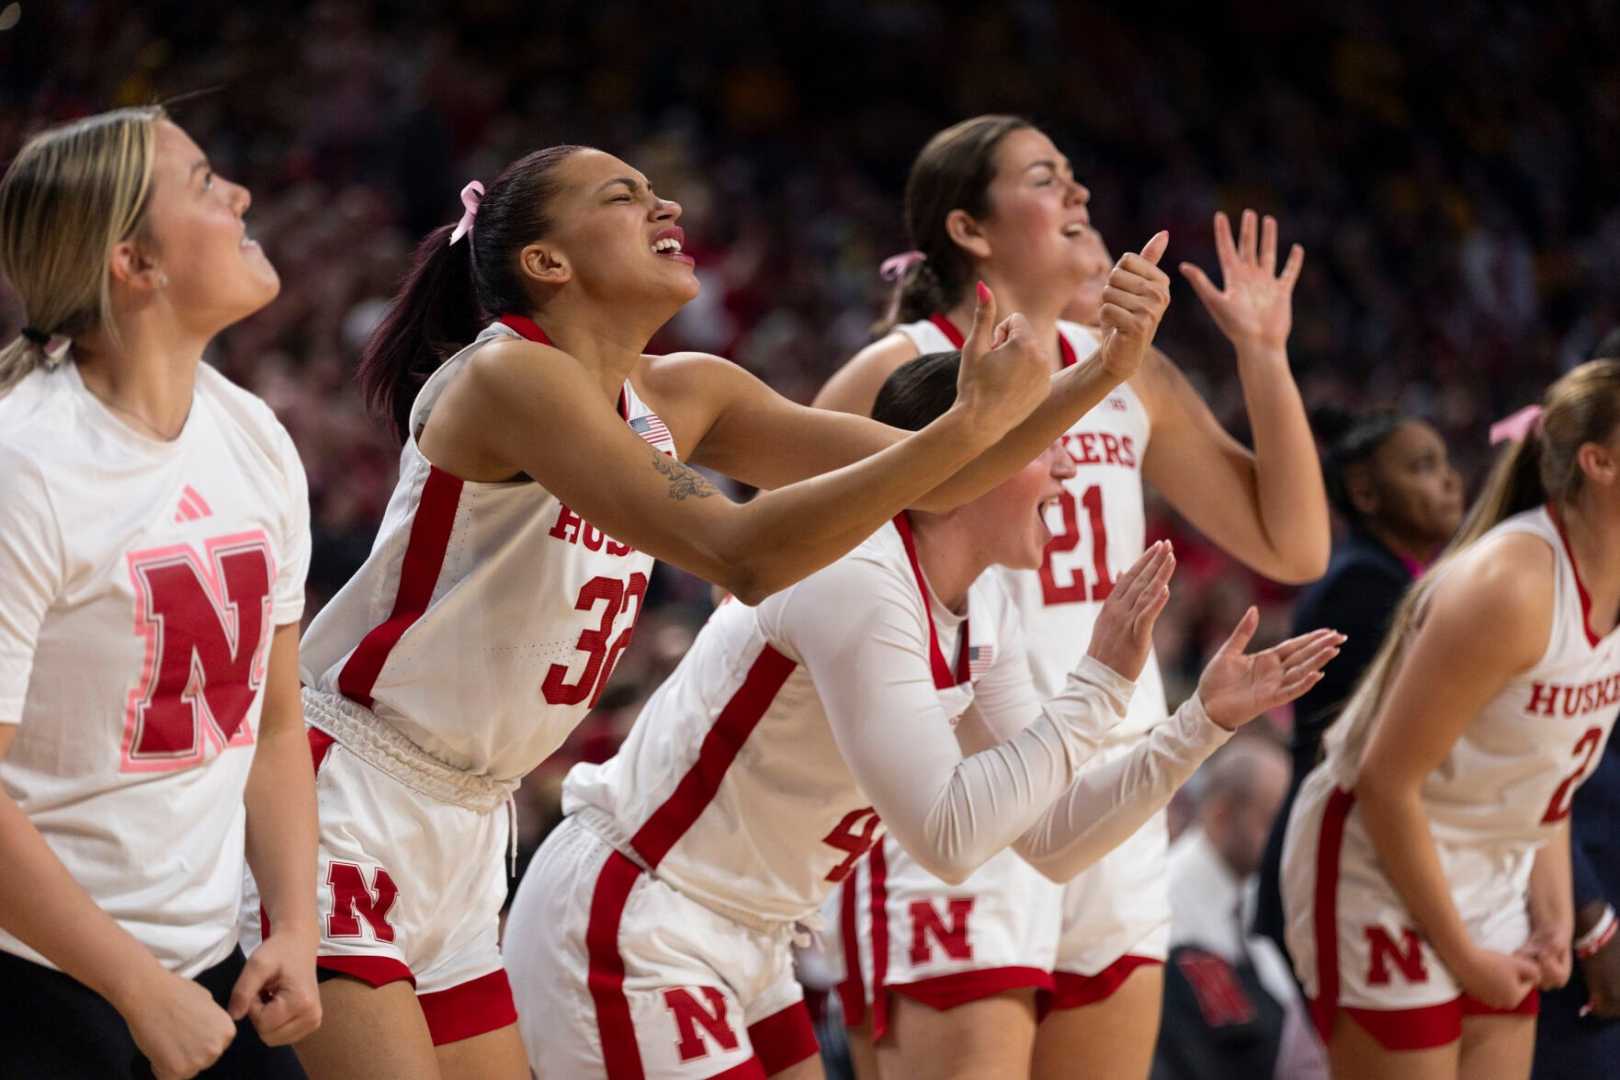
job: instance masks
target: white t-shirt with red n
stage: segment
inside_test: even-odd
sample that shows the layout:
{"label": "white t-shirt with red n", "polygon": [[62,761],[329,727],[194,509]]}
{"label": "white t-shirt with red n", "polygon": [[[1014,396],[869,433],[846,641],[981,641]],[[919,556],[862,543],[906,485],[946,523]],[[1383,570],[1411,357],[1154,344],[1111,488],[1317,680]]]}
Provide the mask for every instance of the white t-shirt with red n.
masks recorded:
{"label": "white t-shirt with red n", "polygon": [[[198,368],[193,403],[180,436],[166,443],[137,434],[91,395],[71,361],[53,372],[36,369],[0,399],[0,723],[17,725],[10,751],[0,763],[0,782],[89,896],[172,971],[190,977],[223,960],[236,944],[236,917],[243,879],[245,812],[242,797],[253,758],[273,630],[301,618],[310,545],[305,476],[292,442],[267,406],[205,364]],[[0,928],[0,949],[42,964],[44,958]]]}

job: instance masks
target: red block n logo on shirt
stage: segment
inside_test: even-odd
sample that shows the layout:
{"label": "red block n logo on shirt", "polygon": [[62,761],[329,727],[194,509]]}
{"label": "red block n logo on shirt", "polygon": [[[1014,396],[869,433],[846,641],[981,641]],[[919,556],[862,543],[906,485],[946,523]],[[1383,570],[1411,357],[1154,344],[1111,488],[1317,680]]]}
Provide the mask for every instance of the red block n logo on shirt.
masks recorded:
{"label": "red block n logo on shirt", "polygon": [[333,909],[327,921],[327,936],[334,938],[353,938],[362,936],[361,920],[369,927],[373,937],[380,942],[392,942],[396,934],[387,917],[397,898],[398,890],[387,871],[380,867],[375,869],[372,882],[368,884],[363,868],[355,864],[335,861],[330,864],[327,879],[333,894]]}
{"label": "red block n logo on shirt", "polygon": [[914,900],[910,905],[912,936],[910,960],[914,966],[930,961],[932,950],[928,940],[931,936],[944,951],[947,957],[957,960],[972,960],[972,952],[968,934],[968,922],[974,902],[973,896],[948,899],[948,923],[929,900]]}
{"label": "red block n logo on shirt", "polygon": [[722,991],[713,987],[697,987],[710,1004],[707,1009],[685,987],[666,989],[663,994],[667,1007],[676,1021],[679,1037],[677,1048],[681,1061],[686,1063],[706,1056],[712,1051],[699,1031],[700,1026],[724,1051],[735,1050],[739,1044],[738,1037],[727,1022],[727,1006]]}
{"label": "red block n logo on shirt", "polygon": [[1388,985],[1392,979],[1388,963],[1392,961],[1408,983],[1427,983],[1428,976],[1422,952],[1421,939],[1414,928],[1402,928],[1402,943],[1398,946],[1384,927],[1375,925],[1363,928],[1371,952],[1367,980],[1369,985]]}
{"label": "red block n logo on shirt", "polygon": [[190,544],[133,552],[126,557],[135,594],[135,631],[147,641],[142,671],[127,700],[121,762],[124,771],[162,771],[182,769],[201,763],[213,749],[252,744],[253,735],[245,720],[263,684],[272,624],[273,556],[264,533],[258,531],[210,540],[202,560]]}

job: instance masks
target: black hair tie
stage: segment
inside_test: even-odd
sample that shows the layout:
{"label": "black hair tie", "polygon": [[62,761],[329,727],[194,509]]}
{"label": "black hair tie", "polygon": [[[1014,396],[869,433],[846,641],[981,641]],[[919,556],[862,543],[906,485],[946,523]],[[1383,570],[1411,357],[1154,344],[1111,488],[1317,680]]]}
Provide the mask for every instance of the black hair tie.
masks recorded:
{"label": "black hair tie", "polygon": [[23,337],[40,348],[45,348],[50,339],[49,335],[31,327],[24,327],[20,332]]}

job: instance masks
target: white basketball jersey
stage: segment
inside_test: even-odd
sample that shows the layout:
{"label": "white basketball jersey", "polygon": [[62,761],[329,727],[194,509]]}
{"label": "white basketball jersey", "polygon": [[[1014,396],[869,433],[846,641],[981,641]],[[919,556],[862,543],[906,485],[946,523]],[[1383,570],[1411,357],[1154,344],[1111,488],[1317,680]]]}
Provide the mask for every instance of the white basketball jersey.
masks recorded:
{"label": "white basketball jersey", "polygon": [[[1142,466],[1150,435],[1150,419],[1131,384],[1122,383],[1062,436],[1062,445],[1076,465],[1076,476],[1066,480],[1060,502],[1046,512],[1052,536],[1039,571],[996,568],[1023,616],[1024,636],[1037,693],[1043,699],[1059,691],[1090,634],[1115,579],[1141,555],[1146,546]],[[1113,730],[1112,742],[1130,742],[1166,717],[1167,706],[1156,658],[1151,655],[1139,678],[1126,720]],[[942,315],[895,327],[924,354],[961,348],[963,335]],[[1073,322],[1058,322],[1064,367],[1091,355],[1100,345],[1093,331]]]}
{"label": "white basketball jersey", "polygon": [[[244,789],[253,759],[273,630],[300,619],[310,545],[305,477],[292,442],[267,406],[205,364],[198,367],[192,405],[180,436],[167,442],[149,439],[125,425],[86,389],[73,362],[51,372],[36,369],[0,399],[0,723],[17,725],[13,743],[0,765],[0,783],[95,902],[172,971],[190,977],[223,960],[234,947],[244,864]],[[0,930],[0,950],[46,964],[48,960]]]}
{"label": "white basketball jersey", "polygon": [[[438,369],[417,394],[401,456],[399,479],[368,560],[312,623],[301,644],[305,683],[364,705],[430,755],[460,770],[510,781],[528,773],[558,747],[596,701],[629,640],[644,601],[654,559],[601,532],[537,483],[525,477],[503,482],[466,482],[429,463],[415,443],[438,397],[475,349],[496,338],[522,336],[545,342],[539,328],[526,318],[506,315]],[[618,407],[626,423],[655,448],[674,457],[673,437],[626,381]]]}
{"label": "white basketball jersey", "polygon": [[[814,576],[751,607],[728,601],[713,614],[676,670],[650,698],[615,758],[601,765],[576,765],[564,781],[563,812],[579,813],[608,840],[686,895],[745,923],[796,921],[808,917],[880,836],[880,820],[842,758],[812,677],[793,643],[800,634],[837,634],[824,618],[795,614],[795,596],[816,583]],[[848,670],[834,676],[854,680],[905,678],[930,671],[944,716],[958,718],[975,698],[975,684],[1001,661],[1024,663],[1015,645],[1017,614],[993,575],[982,574],[969,590],[966,617],[953,616],[930,596],[910,551],[909,530],[902,518],[884,527],[841,561],[858,565],[867,588],[848,587],[848,605],[853,610],[901,582],[929,655],[914,655],[910,672]]]}
{"label": "white basketball jersey", "polygon": [[[1569,814],[1572,797],[1601,758],[1620,703],[1620,628],[1599,639],[1590,629],[1588,597],[1558,521],[1545,507],[1509,517],[1481,538],[1482,543],[1504,533],[1526,533],[1544,540],[1555,554],[1555,596],[1551,633],[1543,656],[1529,671],[1515,678],[1471,720],[1441,766],[1428,775],[1421,790],[1426,814],[1437,840],[1462,843],[1499,842],[1514,845],[1543,843]],[[1367,719],[1356,723],[1346,718],[1347,726],[1330,731],[1328,757],[1340,786],[1353,789],[1359,761]]]}

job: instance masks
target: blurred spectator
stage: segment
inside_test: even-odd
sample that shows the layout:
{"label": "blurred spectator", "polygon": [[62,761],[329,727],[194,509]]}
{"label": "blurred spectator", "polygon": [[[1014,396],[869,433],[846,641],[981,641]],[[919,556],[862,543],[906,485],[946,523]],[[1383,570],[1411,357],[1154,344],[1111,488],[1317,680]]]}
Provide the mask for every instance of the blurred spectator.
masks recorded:
{"label": "blurred spectator", "polygon": [[1246,931],[1253,902],[1255,877],[1268,833],[1287,788],[1288,767],[1285,753],[1265,736],[1235,738],[1202,767],[1196,822],[1170,848],[1171,952],[1166,967],[1165,1015],[1152,1080],[1222,1080],[1233,1077],[1303,1080],[1326,1075],[1326,1063],[1287,963],[1272,943]]}

